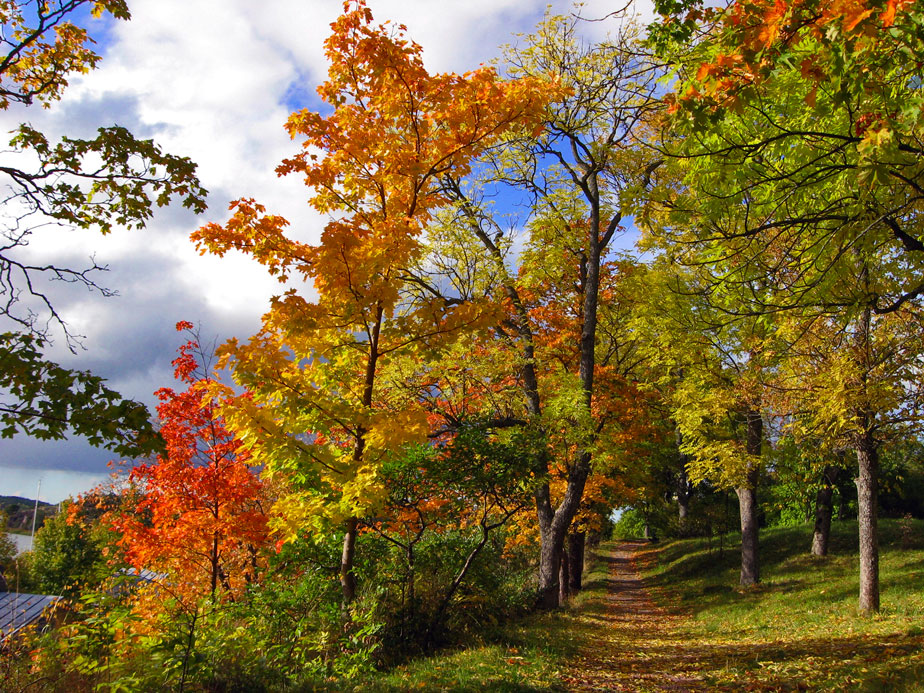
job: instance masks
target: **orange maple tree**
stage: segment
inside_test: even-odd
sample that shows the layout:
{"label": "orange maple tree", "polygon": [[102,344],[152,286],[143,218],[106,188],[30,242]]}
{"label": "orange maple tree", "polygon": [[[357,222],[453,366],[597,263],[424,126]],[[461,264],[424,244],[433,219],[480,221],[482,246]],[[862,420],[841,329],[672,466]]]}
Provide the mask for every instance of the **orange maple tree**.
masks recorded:
{"label": "orange maple tree", "polygon": [[451,303],[438,296],[407,301],[407,271],[424,255],[419,238],[438,209],[448,204],[439,184],[443,174],[466,175],[473,158],[513,128],[536,128],[540,114],[555,91],[554,85],[536,78],[503,82],[490,67],[464,74],[430,74],[423,65],[420,46],[406,39],[404,26],[375,25],[364,1],[347,2],[325,45],[330,77],[317,91],[333,111],[326,116],[305,109],[290,116],[287,127],[292,137],[302,139],[302,151],[280,164],[278,174],[301,174],[313,192],[309,201],[317,211],[331,216],[318,245],[299,242],[287,234],[288,220],[265,212],[253,199],[234,202],[232,217],[226,225],[209,224],[192,234],[200,249],[221,255],[232,249],[250,254],[283,282],[292,278],[313,282],[316,300],[293,290],[274,300],[260,331],[247,345],[231,343],[222,348],[223,362],[253,397],[246,403],[235,399],[225,412],[232,428],[246,435],[248,448],[270,472],[286,481],[291,492],[277,504],[277,520],[289,539],[321,522],[341,524],[345,532],[341,574],[344,602],[351,602],[356,589],[352,569],[358,519],[383,496],[376,474],[379,461],[389,451],[427,438],[426,413],[417,401],[381,387],[380,374],[392,359],[438,348],[441,342],[485,320],[486,303]]}
{"label": "orange maple tree", "polygon": [[777,70],[797,69],[810,85],[805,98],[809,107],[815,107],[819,87],[825,85],[852,94],[888,91],[887,85],[879,84],[880,76],[900,61],[919,63],[923,48],[915,27],[920,23],[920,11],[912,0],[738,0],[724,8],[704,7],[700,0],[682,2],[656,2],[656,8],[662,11],[662,23],[652,27],[654,36],[662,39],[669,35],[682,40],[700,32],[711,47],[708,54],[700,56],[695,76],[680,93],[679,102],[708,104],[712,107],[735,106],[741,98],[751,98],[748,90],[771,78]]}

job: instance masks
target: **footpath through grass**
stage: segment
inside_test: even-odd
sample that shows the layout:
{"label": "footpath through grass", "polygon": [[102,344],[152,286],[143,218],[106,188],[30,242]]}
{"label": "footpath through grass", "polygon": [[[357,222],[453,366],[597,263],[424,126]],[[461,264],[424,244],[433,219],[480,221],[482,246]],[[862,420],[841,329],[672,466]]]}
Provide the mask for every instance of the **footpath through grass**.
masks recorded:
{"label": "footpath through grass", "polygon": [[884,521],[881,527],[882,613],[870,618],[857,614],[857,544],[855,523],[835,523],[830,558],[810,557],[811,527],[766,530],[761,533],[762,585],[744,591],[737,588],[739,561],[738,544],[728,540],[720,551],[718,543],[695,539],[650,545],[640,543],[606,544],[600,548],[581,595],[561,613],[532,615],[463,650],[443,652],[361,681],[328,681],[305,690],[392,692],[403,691],[505,692],[564,691],[924,691],[924,522]]}

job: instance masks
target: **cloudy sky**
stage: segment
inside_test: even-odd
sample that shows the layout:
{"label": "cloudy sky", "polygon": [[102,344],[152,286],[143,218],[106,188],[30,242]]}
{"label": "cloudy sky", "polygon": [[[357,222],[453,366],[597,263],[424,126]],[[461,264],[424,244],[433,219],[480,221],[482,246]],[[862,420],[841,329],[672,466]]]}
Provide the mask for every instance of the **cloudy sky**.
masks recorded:
{"label": "cloudy sky", "polygon": [[[278,180],[273,171],[278,162],[298,149],[282,128],[292,109],[317,106],[314,89],[327,76],[322,44],[342,4],[339,0],[221,0],[130,0],[131,22],[89,23],[103,58],[97,70],[72,82],[63,100],[48,110],[11,110],[0,114],[0,131],[27,120],[50,135],[92,136],[97,127],[119,123],[140,137],[152,137],[168,152],[193,158],[203,185],[210,191],[208,212],[198,217],[180,208],[161,209],[145,230],[101,235],[85,232],[45,230],[36,233],[28,257],[74,267],[85,265],[91,255],[111,269],[100,281],[120,294],[107,299],[74,286],[54,287],[55,304],[73,332],[84,336],[82,350],[72,356],[58,337],[50,355],[68,366],[95,372],[122,394],[154,406],[153,390],[173,383],[170,362],[182,338],[172,327],[181,318],[199,324],[204,338],[246,337],[255,332],[269,299],[279,289],[256,264],[242,257],[199,257],[187,236],[202,223],[226,220],[229,200],[254,196],[271,211],[287,217],[302,238],[317,238],[324,222],[307,208],[305,187],[295,178]],[[368,0],[375,18],[407,24],[409,35],[423,47],[426,66],[433,71],[466,71],[499,55],[499,45],[512,42],[514,33],[531,31],[548,5],[542,0]],[[91,487],[104,478],[111,454],[76,439],[58,443],[42,443],[20,437],[0,442],[0,495],[35,496],[37,482],[42,481],[41,500],[55,502]],[[583,17],[601,18],[620,4],[607,0],[590,0],[578,10]],[[584,31],[589,39],[600,38],[608,23],[587,22]],[[568,1],[553,0],[550,10],[560,13],[576,11]],[[637,11],[650,17],[649,1],[637,4]]]}

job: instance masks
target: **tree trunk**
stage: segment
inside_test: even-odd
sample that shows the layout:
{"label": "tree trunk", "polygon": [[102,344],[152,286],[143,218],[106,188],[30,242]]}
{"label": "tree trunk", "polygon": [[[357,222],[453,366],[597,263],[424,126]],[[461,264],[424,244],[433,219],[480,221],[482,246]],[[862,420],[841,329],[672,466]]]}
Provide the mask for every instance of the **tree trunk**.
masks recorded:
{"label": "tree trunk", "polygon": [[859,608],[861,612],[868,613],[878,612],[880,607],[879,578],[878,513],[878,473],[879,463],[877,446],[871,432],[867,430],[857,439],[857,454],[859,473],[856,482],[858,494],[858,515],[860,562],[859,583]]}
{"label": "tree trunk", "polygon": [[590,452],[581,452],[569,472],[565,495],[557,509],[552,510],[549,485],[545,483],[536,490],[537,513],[539,521],[541,542],[537,607],[541,609],[554,609],[560,605],[560,572],[565,540],[569,526],[578,508],[590,469]]}
{"label": "tree trunk", "polygon": [[741,559],[740,586],[750,586],[759,583],[758,536],[757,504],[756,491],[754,486],[746,486],[735,489],[739,500],[741,533]]}
{"label": "tree trunk", "polygon": [[340,578],[342,594],[342,609],[346,609],[356,596],[356,581],[353,569],[358,520],[354,517],[347,520],[345,526],[346,531],[344,536],[340,572]]}
{"label": "tree trunk", "polygon": [[[739,502],[741,534],[741,562],[740,585],[745,587],[759,583],[758,532],[758,509],[756,489],[759,475],[759,469],[756,461],[752,461],[746,480],[746,485],[735,489]],[[759,411],[748,409],[746,416],[747,429],[746,450],[750,457],[759,457],[761,452],[762,434],[762,421]]]}
{"label": "tree trunk", "polygon": [[569,592],[573,594],[579,592],[582,588],[582,578],[586,539],[586,532],[571,532],[568,537],[568,557],[570,562],[569,571]]}
{"label": "tree trunk", "polygon": [[210,552],[210,569],[211,573],[210,588],[210,595],[214,598],[217,589],[219,570],[219,534],[216,530],[213,534],[212,546]]}
{"label": "tree trunk", "polygon": [[560,564],[559,577],[559,604],[562,605],[566,603],[569,597],[570,577],[570,558],[567,548],[563,548]]}
{"label": "tree trunk", "polygon": [[692,493],[692,486],[689,481],[686,467],[688,462],[688,455],[681,453],[679,450],[682,443],[682,433],[677,429],[675,432],[676,444],[678,451],[680,467],[676,480],[676,492],[678,508],[678,523],[679,535],[684,538],[689,532],[689,506]]}
{"label": "tree trunk", "polygon": [[816,494],[815,507],[815,517],[813,539],[811,551],[812,555],[821,556],[827,556],[829,544],[831,523],[833,511],[833,494],[838,468],[828,464],[823,471],[823,484]]}

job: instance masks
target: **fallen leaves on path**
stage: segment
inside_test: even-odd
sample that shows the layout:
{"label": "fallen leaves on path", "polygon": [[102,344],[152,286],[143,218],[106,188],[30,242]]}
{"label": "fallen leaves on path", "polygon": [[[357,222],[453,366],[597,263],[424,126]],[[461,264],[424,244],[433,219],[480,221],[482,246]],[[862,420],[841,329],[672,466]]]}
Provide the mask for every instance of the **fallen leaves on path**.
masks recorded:
{"label": "fallen leaves on path", "polygon": [[682,618],[668,613],[653,602],[640,579],[635,563],[636,544],[624,543],[609,551],[601,551],[597,558],[609,564],[609,575],[605,578],[606,594],[603,598],[586,603],[575,618],[583,640],[578,656],[571,663],[572,676],[564,681],[571,691],[681,691],[705,689],[698,661],[682,637]]}
{"label": "fallen leaves on path", "polygon": [[924,666],[924,638],[920,635],[896,634],[892,636],[832,633],[828,638],[799,638],[797,633],[787,640],[760,640],[741,638],[732,632],[709,634],[698,633],[692,618],[656,605],[640,576],[635,562],[653,560],[653,550],[646,544],[628,542],[600,550],[598,558],[610,567],[603,584],[587,584],[587,593],[601,587],[572,612],[577,653],[568,661],[563,682],[570,691],[738,691],[922,690],[908,687],[907,673]]}

